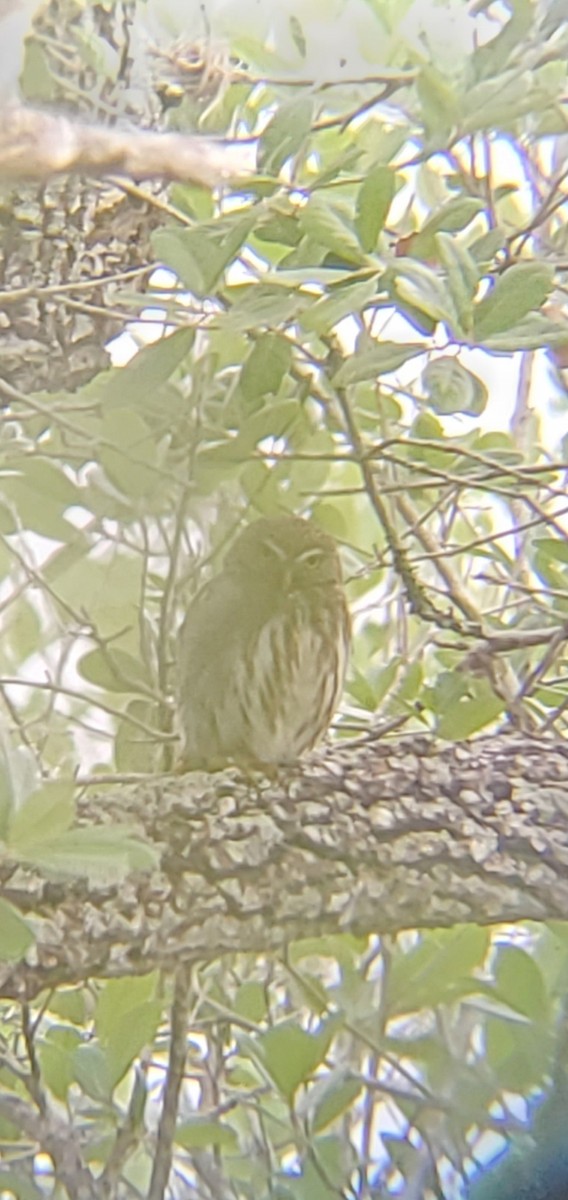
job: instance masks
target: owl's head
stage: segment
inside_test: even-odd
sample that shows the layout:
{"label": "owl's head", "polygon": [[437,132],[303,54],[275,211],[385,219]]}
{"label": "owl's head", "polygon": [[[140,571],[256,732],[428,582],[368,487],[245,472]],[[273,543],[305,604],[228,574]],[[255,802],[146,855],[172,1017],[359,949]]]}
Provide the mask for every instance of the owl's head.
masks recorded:
{"label": "owl's head", "polygon": [[288,592],[319,586],[328,586],[341,583],[341,565],[337,547],[333,539],[312,522],[296,516],[287,515],[282,517],[262,518],[250,524],[236,540],[226,558],[225,569],[242,577],[253,578],[266,587],[283,588]]}

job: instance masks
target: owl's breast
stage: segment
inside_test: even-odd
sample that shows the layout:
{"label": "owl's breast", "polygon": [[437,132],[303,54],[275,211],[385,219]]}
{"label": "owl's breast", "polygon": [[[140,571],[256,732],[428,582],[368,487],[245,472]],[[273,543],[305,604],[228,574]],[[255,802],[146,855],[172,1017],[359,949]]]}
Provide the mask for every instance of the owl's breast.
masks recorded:
{"label": "owl's breast", "polygon": [[305,619],[301,609],[288,610],[284,602],[281,613],[272,617],[262,627],[245,658],[235,664],[234,684],[236,704],[233,713],[246,731],[246,740],[251,758],[261,762],[292,762],[312,746],[330,722],[342,692],[348,653],[349,631],[347,620],[338,622],[337,615],[325,609],[319,612],[317,623]]}

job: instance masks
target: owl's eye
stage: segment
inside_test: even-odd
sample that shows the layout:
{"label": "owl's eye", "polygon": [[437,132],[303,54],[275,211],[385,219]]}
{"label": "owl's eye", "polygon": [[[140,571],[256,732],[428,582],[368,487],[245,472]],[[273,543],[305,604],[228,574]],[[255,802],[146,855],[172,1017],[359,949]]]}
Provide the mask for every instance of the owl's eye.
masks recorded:
{"label": "owl's eye", "polygon": [[314,568],[320,563],[321,559],[321,553],[318,549],[309,553],[302,557],[302,561],[306,566],[310,568]]}
{"label": "owl's eye", "polygon": [[266,561],[272,560],[275,558],[273,549],[270,544],[266,543],[262,543],[260,547],[260,554],[262,558]]}

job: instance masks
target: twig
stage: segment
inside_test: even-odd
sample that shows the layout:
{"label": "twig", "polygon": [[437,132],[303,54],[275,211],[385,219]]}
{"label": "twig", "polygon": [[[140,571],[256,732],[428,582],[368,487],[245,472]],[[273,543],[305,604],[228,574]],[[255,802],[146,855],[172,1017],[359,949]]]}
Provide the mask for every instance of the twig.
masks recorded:
{"label": "twig", "polygon": [[174,994],[171,1012],[171,1027],[169,1060],[161,1114],[158,1129],[156,1150],[147,1200],[163,1200],[171,1170],[174,1139],[181,1087],[183,1080],[187,1049],[187,1032],[189,1005],[188,1000],[190,984],[190,970],[186,965],[176,971],[174,982]]}

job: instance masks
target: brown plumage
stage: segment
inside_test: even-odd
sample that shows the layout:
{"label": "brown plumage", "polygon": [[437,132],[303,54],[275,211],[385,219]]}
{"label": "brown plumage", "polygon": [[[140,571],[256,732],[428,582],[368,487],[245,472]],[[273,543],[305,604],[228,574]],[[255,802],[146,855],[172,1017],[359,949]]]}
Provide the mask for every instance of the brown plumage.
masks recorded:
{"label": "brown plumage", "polygon": [[185,744],[183,766],[214,769],[229,761],[272,764],[292,762],[313,745],[327,729],[341,695],[349,646],[350,624],[342,583],[340,560],[335,541],[312,522],[291,515],[257,520],[242,532],[228,552],[223,569],[195,596],[179,632],[178,703]]}

